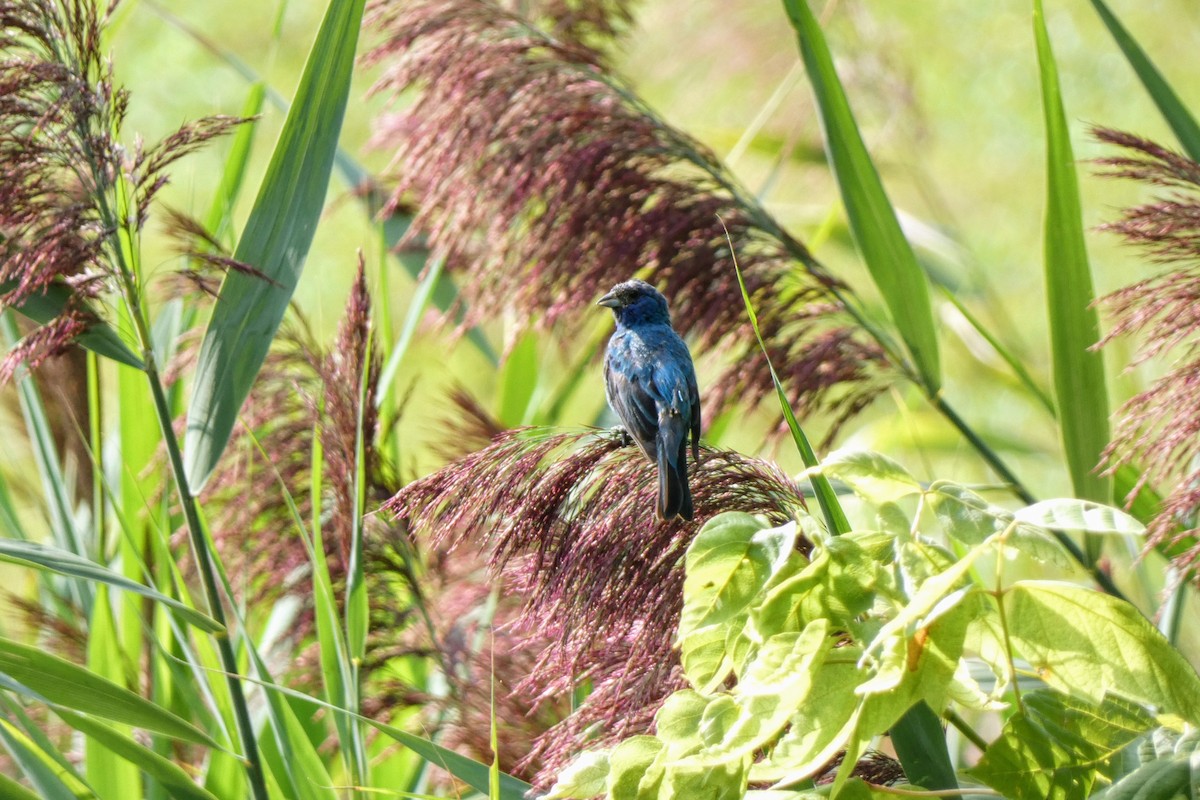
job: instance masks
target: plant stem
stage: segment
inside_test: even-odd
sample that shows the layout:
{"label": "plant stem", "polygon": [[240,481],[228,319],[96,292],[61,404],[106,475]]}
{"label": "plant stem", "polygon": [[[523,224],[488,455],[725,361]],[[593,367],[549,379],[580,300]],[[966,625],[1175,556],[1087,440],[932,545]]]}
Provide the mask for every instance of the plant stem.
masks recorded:
{"label": "plant stem", "polygon": [[942,716],[952,725],[968,740],[978,748],[982,752],[986,752],[989,746],[987,741],[977,732],[955,711],[947,709]]}
{"label": "plant stem", "polygon": [[[1036,502],[1036,498],[1009,469],[999,457],[957,413],[939,393],[929,399],[932,404],[968,441],[977,452],[1008,485],[1015,495],[1023,502],[1030,505]],[[1099,569],[1095,565],[1071,538],[1061,531],[1051,530],[1054,537],[1083,568],[1087,570],[1099,586],[1107,593],[1119,599],[1129,602],[1127,598],[1106,573]]]}
{"label": "plant stem", "polygon": [[[210,616],[222,626],[222,630],[213,634],[227,682],[238,734],[244,754],[244,764],[252,797],[256,800],[269,800],[261,760],[242,685],[236,656],[230,638],[220,593],[217,586],[212,550],[200,519],[196,500],[190,489],[183,464],[179,443],[172,426],[173,418],[157,365],[148,320],[141,302],[140,290],[133,266],[127,261],[121,241],[109,242],[122,283],[122,294],[135,328],[143,359],[145,372],[184,515],[189,538],[206,597]],[[127,219],[121,219],[113,210],[105,193],[100,191],[97,198],[102,217],[113,222],[114,231],[127,230],[132,242],[133,233]]]}
{"label": "plant stem", "polygon": [[[189,536],[209,608],[209,615],[224,627],[227,623],[215,577],[212,553],[207,536],[200,521],[196,501],[188,485],[178,441],[173,431],[169,407],[151,349],[147,345],[144,356],[148,380],[183,510]],[[256,740],[240,678],[237,659],[226,628],[213,634],[227,681],[239,736],[244,753],[246,773],[253,797],[257,800],[269,800]],[[140,316],[135,315],[140,335],[144,329]]]}

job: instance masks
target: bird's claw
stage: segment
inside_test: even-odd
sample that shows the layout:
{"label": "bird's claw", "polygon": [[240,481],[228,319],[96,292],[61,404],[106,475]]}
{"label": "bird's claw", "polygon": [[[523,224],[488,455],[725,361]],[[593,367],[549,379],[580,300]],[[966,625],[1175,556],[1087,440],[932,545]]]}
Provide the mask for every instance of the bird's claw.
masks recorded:
{"label": "bird's claw", "polygon": [[610,428],[610,433],[616,437],[621,447],[628,447],[634,444],[634,440],[625,427],[620,425]]}

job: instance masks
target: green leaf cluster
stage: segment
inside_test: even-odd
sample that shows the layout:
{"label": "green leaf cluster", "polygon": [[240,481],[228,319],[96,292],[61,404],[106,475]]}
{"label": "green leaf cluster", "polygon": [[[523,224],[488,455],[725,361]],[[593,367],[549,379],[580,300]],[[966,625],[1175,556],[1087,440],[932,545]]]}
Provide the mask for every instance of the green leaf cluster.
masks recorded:
{"label": "green leaf cluster", "polygon": [[[831,786],[821,789],[837,797],[870,793],[870,787],[850,777],[861,755],[919,703],[947,717],[961,710],[1005,710],[1007,721],[976,767],[960,775],[1013,797],[1082,797],[1120,777],[1122,751],[1158,723],[1179,728],[1200,722],[1200,677],[1144,616],[1129,604],[1091,588],[1061,582],[1010,579],[1006,571],[1019,557],[1047,563],[1063,557],[1051,528],[1101,535],[1139,535],[1142,525],[1121,511],[1077,499],[1052,500],[1014,511],[996,506],[965,486],[941,480],[925,487],[896,463],[875,453],[833,453],[821,471],[856,492],[877,522],[833,537],[808,516],[776,528],[748,514],[730,512],[709,520],[688,549],[683,604],[676,645],[690,687],[671,696],[657,714],[655,735],[633,737],[609,750],[586,753],[560,776],[551,798],[605,796],[620,800],[685,797],[743,797],[751,785],[804,791],[840,753],[846,754]],[[986,685],[976,678],[979,664],[996,679]]]}

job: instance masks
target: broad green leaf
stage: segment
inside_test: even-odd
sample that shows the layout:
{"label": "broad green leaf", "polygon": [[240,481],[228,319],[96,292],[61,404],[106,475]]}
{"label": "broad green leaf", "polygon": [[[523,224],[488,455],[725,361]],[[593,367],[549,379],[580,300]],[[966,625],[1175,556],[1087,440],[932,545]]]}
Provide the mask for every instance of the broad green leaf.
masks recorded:
{"label": "broad green leaf", "polygon": [[187,423],[185,451],[188,480],[193,492],[202,488],[226,446],[238,414],[264,360],[298,282],[324,203],[348,95],[364,0],[331,0],[256,200],[237,247],[234,258],[258,269],[268,280],[231,270],[224,280],[199,355]]}
{"label": "broad green leaf", "polygon": [[1011,513],[992,505],[974,492],[958,484],[946,481],[935,481],[929,488],[925,495],[945,534],[965,544],[973,546],[978,545],[991,536],[1004,530],[1011,522]]}
{"label": "broad green leaf", "polygon": [[695,797],[707,800],[742,800],[746,790],[750,756],[745,756],[739,760],[727,760],[713,765],[677,766],[667,769],[663,776],[661,791],[655,793],[643,792],[641,796],[647,800],[675,798],[690,800]]}
{"label": "broad green leaf", "polygon": [[657,738],[650,736],[633,736],[621,742],[610,754],[610,768],[607,784],[607,797],[613,800],[649,800],[658,796],[658,790],[663,780],[665,771],[661,763],[661,758],[665,752],[665,745]]}
{"label": "broad green leaf", "polygon": [[23,645],[0,636],[0,671],[58,706],[153,731],[184,741],[216,747],[216,743],[206,734],[178,716],[111,682],[85,669],[40,649]]}
{"label": "broad green leaf", "polygon": [[929,394],[935,394],[941,386],[939,352],[929,293],[929,282],[901,228],[896,214],[863,141],[822,31],[806,0],[784,0],[784,6],[797,33],[801,54],[818,104],[829,160],[835,174],[851,228],[863,258],[916,367],[921,383]]}
{"label": "broad green leaf", "polygon": [[[180,800],[216,800],[214,795],[201,787],[177,764],[138,743],[128,736],[103,723],[63,709],[56,709],[56,713],[69,725],[87,736],[91,742],[98,743],[122,760],[122,764],[131,765],[135,768],[134,777],[139,769],[154,778],[171,796]],[[128,783],[117,793],[108,796],[112,797],[129,796],[133,783]],[[91,756],[89,747],[89,761]]]}
{"label": "broad green leaf", "polygon": [[1111,778],[1110,763],[1119,752],[1153,726],[1153,720],[1141,707],[1112,697],[1098,705],[1055,692],[1043,690],[1023,695],[1023,712],[1018,712],[1007,721],[1000,737],[993,742],[969,774],[1014,800],[1086,797],[1102,778]]}
{"label": "broad green leaf", "polygon": [[1050,325],[1055,395],[1058,405],[1062,439],[1075,494],[1080,498],[1104,503],[1112,500],[1111,480],[1094,471],[1110,438],[1108,398],[1102,355],[1090,349],[1100,338],[1097,312],[1091,305],[1095,295],[1084,238],[1082,214],[1073,152],[1063,106],[1057,69],[1046,29],[1041,0],[1034,0],[1034,24],[1046,130],[1047,154],[1047,200],[1044,235],[1044,267]]}
{"label": "broad green leaf", "polygon": [[1137,42],[1111,11],[1103,0],[1091,0],[1093,6],[1124,54],[1153,101],[1190,158],[1200,161],[1200,126],[1176,93]]}
{"label": "broad green leaf", "polygon": [[766,759],[752,766],[750,777],[755,782],[778,781],[786,777],[792,782],[806,778],[823,766],[843,747],[852,730],[861,699],[854,692],[863,677],[857,664],[862,651],[854,647],[842,647],[829,652],[812,680],[812,686],[805,703],[791,718],[789,727]]}
{"label": "broad green leaf", "polygon": [[1121,696],[1158,708],[1160,714],[1173,715],[1195,725],[1200,724],[1200,677],[1177,649],[1132,605],[1103,593],[1073,585],[1042,581],[1028,581],[1015,584],[1004,594],[1009,639],[1017,655],[1028,661],[1039,677],[1051,687],[1099,703],[1109,694]]}
{"label": "broad green leaf", "polygon": [[222,626],[210,617],[189,606],[144,585],[131,580],[100,565],[61,549],[41,543],[0,539],[0,560],[49,571],[59,574],[110,585],[127,591],[134,592],[169,607],[183,619],[200,629],[209,632],[222,631]]}
{"label": "broad green leaf", "polygon": [[826,620],[814,620],[800,633],[777,634],[762,645],[733,690],[730,699],[733,705],[728,725],[701,724],[706,739],[712,737],[712,732],[721,730],[719,740],[706,742],[701,750],[669,765],[713,768],[737,759],[748,758],[779,735],[790,717],[806,705],[808,696],[812,690],[814,677],[834,643]]}
{"label": "broad green leaf", "polygon": [[666,744],[669,751],[676,754],[689,754],[699,749],[704,744],[704,737],[701,731],[701,722],[712,697],[689,689],[672,693],[663,704],[655,716],[657,736]]}
{"label": "broad green leaf", "polygon": [[1143,765],[1118,781],[1104,791],[1094,796],[1095,800],[1175,800],[1192,796],[1188,789],[1193,789],[1195,768],[1189,757],[1180,757],[1152,761]]}
{"label": "broad green leaf", "polygon": [[1145,533],[1145,526],[1131,516],[1115,508],[1090,501],[1067,498],[1043,501],[1014,512],[1015,519],[1020,522],[1051,530],[1078,531],[1100,534],[1116,534],[1140,536]]}
{"label": "broad green leaf", "polygon": [[831,478],[839,480],[865,500],[875,505],[892,502],[921,492],[920,483],[895,461],[876,452],[840,450],[830,454],[822,460],[821,471]]}
{"label": "broad green leaf", "polygon": [[[114,329],[97,317],[75,340],[77,344],[97,354],[140,370],[144,369],[144,363],[125,343]],[[65,285],[57,282],[47,286],[43,293],[30,296],[22,304],[10,306],[34,322],[45,324],[59,315],[72,301],[72,290]],[[16,287],[15,280],[0,282],[0,295]]]}
{"label": "broad green leaf", "polygon": [[590,751],[582,754],[558,774],[556,781],[542,800],[565,800],[569,798],[579,798],[583,800],[604,794],[610,769],[609,751]]}
{"label": "broad green leaf", "polygon": [[891,741],[904,770],[908,782],[930,790],[957,790],[959,786],[947,749],[941,721],[928,704],[922,701],[909,710],[889,731]]}
{"label": "broad green leaf", "polygon": [[797,573],[770,589],[760,607],[755,610],[753,619],[756,630],[765,637],[773,633],[803,630],[810,620],[827,619],[835,624],[853,627],[857,617],[865,612],[873,602],[882,559],[874,559],[875,552],[868,547],[880,536],[873,534],[849,534],[830,539],[813,551],[812,561]]}
{"label": "broad green leaf", "polygon": [[726,512],[708,521],[690,545],[685,560],[684,602],[678,632],[685,673],[692,684],[703,691],[711,689],[710,684],[724,680],[733,664],[726,656],[724,643],[740,631],[748,617],[750,605],[756,601],[773,577],[781,573],[794,552],[796,529],[794,522],[778,528],[770,528],[760,519],[741,512]]}

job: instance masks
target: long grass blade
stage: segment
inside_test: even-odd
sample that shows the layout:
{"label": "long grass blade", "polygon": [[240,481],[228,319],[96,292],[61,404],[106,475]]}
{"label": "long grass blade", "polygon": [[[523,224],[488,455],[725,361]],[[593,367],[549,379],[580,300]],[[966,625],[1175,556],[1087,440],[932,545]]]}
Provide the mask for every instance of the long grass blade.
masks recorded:
{"label": "long grass blade", "polygon": [[[74,517],[71,490],[64,476],[44,405],[31,376],[27,371],[16,379],[21,411],[33,450],[34,457],[49,514],[53,538],[60,548],[83,557],[87,555],[86,536],[78,528]],[[93,592],[88,584],[73,580],[66,583],[65,590],[85,614],[90,614]],[[11,315],[5,311],[0,311],[0,341],[11,347],[17,340],[17,329]],[[63,591],[64,587],[57,587],[57,591]]]}
{"label": "long grass blade", "polygon": [[[4,719],[0,719],[0,742],[8,752],[12,759],[25,775],[43,800],[75,800],[79,797],[78,793],[69,788],[64,778],[69,778],[62,766],[51,759],[37,749],[31,741]],[[86,787],[77,777],[72,783],[81,788]]]}
{"label": "long grass blade", "polygon": [[180,618],[206,632],[215,632],[223,630],[223,626],[198,610],[96,563],[55,547],[34,542],[0,539],[0,560],[49,571],[62,575],[105,584],[141,595],[169,607],[178,614]]}
{"label": "long grass blade", "polygon": [[1194,160],[1200,161],[1200,126],[1174,90],[1138,43],[1112,12],[1103,0],[1091,0],[1093,6],[1127,59],[1153,101],[1171,128],[1187,155]]}
{"label": "long grass blade", "polygon": [[[74,339],[81,346],[97,354],[138,369],[144,369],[144,363],[125,343],[114,329],[98,318]],[[40,294],[29,297],[23,303],[10,307],[35,322],[43,325],[58,316],[72,302],[78,305],[78,300],[72,300],[73,294],[67,286],[59,283],[52,283]],[[16,286],[16,281],[0,282],[0,295]]]}
{"label": "long grass blade", "polygon": [[44,699],[57,705],[117,722],[158,732],[183,741],[215,747],[216,743],[204,732],[178,716],[90,671],[40,649],[0,637],[0,672],[34,693],[34,699]]}
{"label": "long grass blade", "polygon": [[797,35],[801,53],[818,105],[830,162],[835,174],[850,225],[862,256],[904,342],[925,390],[932,395],[941,385],[940,358],[929,293],[929,282],[901,228],[896,214],[863,141],[822,31],[806,0],[783,0],[786,10]]}
{"label": "long grass blade", "polygon": [[201,348],[188,416],[185,445],[187,475],[192,491],[200,491],[228,442],[238,413],[263,362],[300,277],[324,202],[347,101],[364,0],[332,0],[307,62],[301,81],[257,198],[235,252],[235,258],[260,270],[268,280],[233,271],[224,280]]}
{"label": "long grass blade", "polygon": [[28,789],[0,772],[0,798],[4,798],[4,800],[39,800],[39,796]]}
{"label": "long grass blade", "polygon": [[[346,716],[369,725],[388,737],[415,752],[431,764],[440,767],[482,794],[489,794],[491,782],[489,765],[478,762],[424,738],[379,721],[277,684],[257,680],[269,695],[277,694],[326,709],[335,714]],[[529,783],[502,772],[499,777],[500,800],[525,800],[532,788]]]}
{"label": "long grass blade", "polygon": [[[262,77],[255,69],[197,29],[151,0],[143,0],[143,4],[171,25],[181,31],[251,84],[262,83]],[[346,184],[356,190],[369,216],[377,218],[385,204],[386,196],[373,188],[373,177],[343,148],[337,148],[333,166]],[[431,301],[444,312],[453,308],[458,299],[458,291],[450,274],[441,273],[432,285]],[[381,221],[384,238],[390,247],[395,246],[407,232],[411,222],[411,216],[396,212]],[[427,266],[426,254],[413,251],[395,251],[394,255],[397,262],[414,280],[418,280]],[[464,336],[493,364],[499,364],[499,356],[480,328],[471,327]],[[289,111],[289,104],[283,96],[268,86],[266,90],[266,98],[272,106],[285,113]],[[460,310],[457,318],[461,321],[464,313]]]}
{"label": "long grass blade", "polygon": [[[171,796],[180,800],[217,800],[214,795],[196,784],[188,774],[174,762],[155,753],[109,725],[79,714],[59,708],[56,712],[68,725],[84,734],[120,760],[122,766],[133,766],[135,776],[140,769],[157,780]],[[132,797],[131,790],[135,784],[128,783],[117,792],[103,796],[110,797]]]}
{"label": "long grass blade", "polygon": [[[824,516],[829,534],[838,535],[851,531],[851,526],[827,477],[819,471],[819,462],[796,418],[763,342],[754,309],[735,257],[734,266],[747,313],[762,353],[768,364],[781,409],[802,459],[812,475],[811,483]],[[732,253],[733,244],[731,238],[729,242]]]}
{"label": "long grass blade", "polygon": [[1041,0],[1034,0],[1034,26],[1047,138],[1047,200],[1044,237],[1044,263],[1051,334],[1055,394],[1058,405],[1062,439],[1076,497],[1107,503],[1112,501],[1111,480],[1094,471],[1110,438],[1108,401],[1102,355],[1090,349],[1099,339],[1098,315],[1091,305],[1094,295],[1092,277],[1086,249],[1076,171],[1055,61],[1045,23]]}
{"label": "long grass blade", "polygon": [[[120,650],[119,635],[107,587],[102,585],[97,593],[92,615],[88,625],[87,646],[87,666],[90,671],[124,688],[129,688],[132,668],[138,662],[126,660]],[[140,794],[135,787],[141,787],[139,771],[128,762],[97,742],[89,740],[86,744],[84,771],[90,783],[100,797],[117,797],[130,794],[131,790]],[[121,726],[124,734],[128,734],[129,726]]]}

